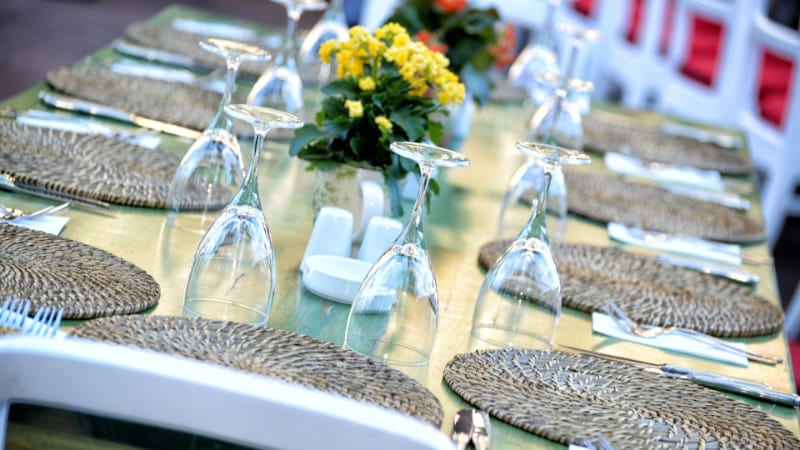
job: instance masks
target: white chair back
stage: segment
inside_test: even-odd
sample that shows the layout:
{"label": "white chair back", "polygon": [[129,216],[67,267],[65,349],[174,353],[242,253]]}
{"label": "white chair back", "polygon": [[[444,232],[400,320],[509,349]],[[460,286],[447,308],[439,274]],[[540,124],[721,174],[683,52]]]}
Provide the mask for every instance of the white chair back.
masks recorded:
{"label": "white chair back", "polygon": [[21,403],[55,408],[189,433],[253,448],[286,449],[368,449],[385,448],[422,449],[453,449],[453,445],[445,435],[431,426],[395,412],[300,386],[196,361],[138,349],[79,339],[51,339],[20,337],[0,338],[0,447],[6,440],[6,429],[11,405]]}
{"label": "white chair back", "polygon": [[[718,125],[728,126],[736,124],[736,109],[741,96],[742,75],[742,65],[747,36],[746,31],[754,9],[754,0],[675,0],[673,26],[671,33],[667,64],[658,106],[661,111],[687,119]],[[688,60],[694,23],[698,17],[722,25],[717,61],[711,86],[709,86],[683,73],[681,69]]]}

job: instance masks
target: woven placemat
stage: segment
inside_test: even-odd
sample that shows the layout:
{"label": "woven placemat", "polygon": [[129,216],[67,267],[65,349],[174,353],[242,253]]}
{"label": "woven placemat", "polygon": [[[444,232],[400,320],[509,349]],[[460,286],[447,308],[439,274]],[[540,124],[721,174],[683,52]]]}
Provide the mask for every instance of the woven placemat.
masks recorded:
{"label": "woven placemat", "polygon": [[33,309],[45,306],[62,308],[64,319],[86,319],[121,314],[137,313],[155,305],[160,297],[160,286],[149,274],[132,264],[103,250],[75,241],[9,224],[0,223],[0,298],[11,296],[31,300]]}
{"label": "woven placemat", "polygon": [[[63,67],[47,72],[46,81],[56,91],[104,105],[111,106],[127,112],[196,130],[205,130],[211,123],[221,102],[221,94],[183,83],[155,79],[119,73],[107,68],[82,66],[78,67]],[[234,132],[238,135],[252,136],[252,127],[239,121],[234,121]],[[233,102],[239,102],[243,99],[236,98]]]}
{"label": "woven placemat", "polygon": [[[163,152],[150,150],[131,144],[95,135],[89,135],[25,125],[10,121],[0,121],[0,173],[10,174],[20,183],[33,187],[73,194],[78,196],[122,205],[157,208],[166,208],[168,192],[174,174],[180,162],[180,157]],[[198,199],[196,203],[188,202],[185,206],[188,210],[201,206],[205,193],[199,186],[196,194],[189,197]],[[221,199],[211,206],[224,206],[226,199]]]}
{"label": "woven placemat", "polygon": [[724,174],[735,175],[746,175],[752,173],[753,167],[748,155],[744,152],[722,148],[713,144],[701,142],[687,137],[663,133],[659,123],[613,113],[593,113],[583,117],[584,143],[587,150],[603,153],[608,152],[627,153],[644,161],[695,167],[701,169],[718,171]]}
{"label": "woven placemat", "polygon": [[[744,244],[759,243],[766,239],[764,227],[744,212],[721,205],[676,194],[656,186],[626,180],[614,174],[596,173],[580,170],[564,170],[567,189],[567,204],[570,212],[605,223],[612,221],[637,225],[642,229],[701,237],[706,239]],[[534,195],[530,191],[522,194],[521,200],[530,204]]]}
{"label": "woven placemat", "polygon": [[82,323],[71,332],[75,336],[113,342],[190,358],[279,379],[395,410],[431,424],[437,428],[441,425],[443,410],[439,400],[421,384],[399,371],[391,368],[381,362],[323,341],[284,331],[245,324],[196,318],[157,316],[130,316],[100,319]]}
{"label": "woven placemat", "polygon": [[[714,276],[662,263],[651,257],[626,252],[617,248],[607,248],[582,244],[553,244],[552,248],[561,281],[564,306],[586,312],[601,311],[606,300],[611,298],[636,322],[662,326],[679,326],[722,337],[749,337],[774,333],[782,329],[784,317],[781,308],[743,286]],[[493,265],[511,241],[502,240],[485,243],[479,251],[479,262],[485,269]]]}
{"label": "woven placemat", "polygon": [[[125,37],[131,41],[143,46],[167,51],[185,56],[190,58],[200,65],[222,71],[226,70],[226,64],[224,58],[202,49],[199,45],[199,42],[213,36],[179,30],[169,26],[156,25],[149,23],[133,23],[125,29]],[[270,61],[243,61],[240,66],[238,72],[242,77],[256,78],[262,74],[269,65]],[[248,43],[266,48],[260,43],[254,42]]]}
{"label": "woven placemat", "polygon": [[600,434],[614,449],[741,448],[800,449],[800,440],[767,414],[749,405],[687,381],[667,377],[624,363],[594,357],[556,352],[518,349],[480,351],[457,355],[445,366],[444,377],[449,386],[465,400],[507,423],[559,443],[566,444],[577,442],[581,438],[595,439]]}

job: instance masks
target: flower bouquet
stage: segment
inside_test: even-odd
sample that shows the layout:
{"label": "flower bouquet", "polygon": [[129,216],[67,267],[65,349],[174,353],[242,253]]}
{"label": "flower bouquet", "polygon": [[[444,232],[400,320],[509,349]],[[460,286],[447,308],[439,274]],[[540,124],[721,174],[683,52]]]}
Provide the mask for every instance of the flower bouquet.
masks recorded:
{"label": "flower bouquet", "polygon": [[484,9],[469,7],[466,0],[404,0],[386,21],[401,24],[416,40],[426,43],[430,48],[445,54],[450,62],[450,69],[459,75],[467,90],[479,105],[486,104],[493,85],[493,68],[501,68],[513,61],[516,42],[515,30],[510,23],[500,23],[498,10],[492,8]]}
{"label": "flower bouquet", "polygon": [[[348,40],[329,40],[319,48],[322,62],[330,63],[332,58],[336,59],[337,79],[324,86],[322,91],[326,96],[313,124],[308,124],[297,130],[290,144],[290,155],[309,161],[311,169],[331,170],[343,164],[365,169],[379,170],[383,173],[392,207],[392,214],[398,216],[402,213],[400,181],[412,170],[416,170],[415,162],[398,157],[388,147],[392,141],[438,141],[444,128],[434,118],[434,113],[441,113],[447,105],[456,106],[464,100],[465,89],[455,74],[448,69],[448,61],[445,56],[428,48],[425,44],[413,41],[401,25],[388,23],[371,34],[365,27],[357,26],[350,28]],[[431,190],[435,192],[439,189],[432,184]]]}

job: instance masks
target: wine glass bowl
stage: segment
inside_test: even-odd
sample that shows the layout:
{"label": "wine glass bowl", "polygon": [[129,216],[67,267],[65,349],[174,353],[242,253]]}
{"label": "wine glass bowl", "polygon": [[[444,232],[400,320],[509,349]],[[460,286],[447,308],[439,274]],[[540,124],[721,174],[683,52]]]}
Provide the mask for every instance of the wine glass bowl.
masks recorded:
{"label": "wine glass bowl", "polygon": [[555,168],[561,165],[581,165],[590,163],[589,157],[577,150],[529,142],[518,142],[516,147],[542,165],[544,172],[539,198],[534,203],[529,221],[487,274],[479,294],[473,317],[471,333],[478,341],[479,345],[541,349],[551,348],[560,319],[561,307],[561,288],[559,275],[551,253],[546,223],[547,193]]}
{"label": "wine glass bowl", "polygon": [[235,321],[263,325],[267,323],[275,292],[275,273],[274,250],[270,234],[260,201],[258,182],[258,169],[263,142],[270,129],[277,128],[293,129],[302,126],[302,121],[294,115],[275,110],[250,105],[235,104],[224,107],[228,116],[245,121],[253,127],[255,136],[252,156],[243,182],[231,203],[224,208],[203,237],[195,253],[184,292],[183,313],[188,316],[199,316],[214,319]]}
{"label": "wine glass bowl", "polygon": [[244,176],[244,165],[240,147],[236,137],[232,131],[232,122],[224,115],[224,108],[231,100],[235,87],[236,73],[241,62],[245,60],[267,60],[272,56],[267,51],[255,46],[222,39],[211,38],[199,42],[200,47],[210,52],[220,55],[226,59],[226,86],[217,111],[210,124],[203,133],[191,146],[182,159],[170,185],[167,203],[170,210],[167,221],[169,225],[198,234],[204,234],[222,206],[228,203],[236,193]]}
{"label": "wine glass bowl", "polygon": [[303,81],[318,85],[324,84],[336,75],[331,64],[323,63],[319,55],[320,46],[326,41],[334,39],[345,41],[348,37],[349,31],[343,8],[343,0],[331,0],[327,9],[321,18],[307,34],[300,46],[298,60]]}
{"label": "wine glass bowl", "polygon": [[[290,113],[302,119],[304,115],[303,84],[297,68],[295,45],[297,24],[303,12],[309,10],[320,10],[326,8],[327,4],[324,0],[272,0],[286,7],[287,15],[287,29],[284,41],[274,61],[258,79],[247,96],[247,103],[259,106],[263,106]],[[272,133],[275,139],[287,139],[291,137],[291,133],[279,133]]]}
{"label": "wine glass bowl", "polygon": [[469,164],[469,160],[463,155],[434,145],[410,142],[393,142],[389,148],[398,155],[415,161],[420,169],[420,183],[415,205],[408,222],[399,236],[371,268],[353,300],[345,332],[344,346],[396,366],[425,366],[428,362],[435,335],[438,312],[438,295],[436,282],[430,258],[425,245],[422,227],[422,212],[425,195],[433,169],[437,167],[462,167]]}

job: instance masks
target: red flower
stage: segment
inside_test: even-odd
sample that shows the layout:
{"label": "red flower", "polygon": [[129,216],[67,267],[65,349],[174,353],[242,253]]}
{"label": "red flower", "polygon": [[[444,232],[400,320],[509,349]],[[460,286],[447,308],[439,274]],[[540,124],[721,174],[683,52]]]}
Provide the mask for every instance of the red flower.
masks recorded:
{"label": "red flower", "polygon": [[448,46],[444,43],[440,42],[436,36],[428,30],[423,29],[418,32],[415,36],[415,40],[424,43],[427,47],[433,51],[438,52],[442,54],[446,54],[448,50]]}
{"label": "red flower", "polygon": [[443,12],[448,13],[455,13],[460,11],[467,5],[467,0],[436,0],[436,4]]}
{"label": "red flower", "polygon": [[513,25],[510,23],[505,23],[501,24],[496,24],[496,28],[502,27],[502,29],[497,43],[493,44],[490,48],[490,52],[495,58],[495,67],[502,68],[513,61],[515,57],[516,37],[515,31]]}

